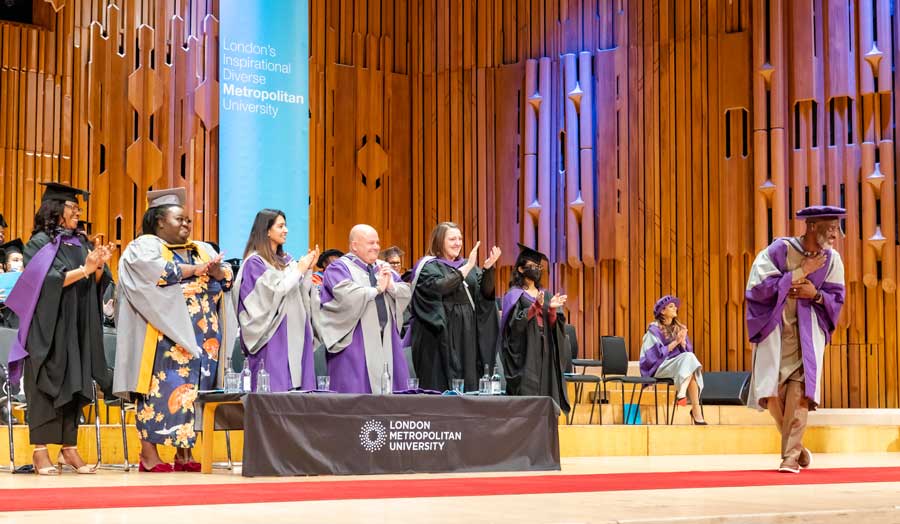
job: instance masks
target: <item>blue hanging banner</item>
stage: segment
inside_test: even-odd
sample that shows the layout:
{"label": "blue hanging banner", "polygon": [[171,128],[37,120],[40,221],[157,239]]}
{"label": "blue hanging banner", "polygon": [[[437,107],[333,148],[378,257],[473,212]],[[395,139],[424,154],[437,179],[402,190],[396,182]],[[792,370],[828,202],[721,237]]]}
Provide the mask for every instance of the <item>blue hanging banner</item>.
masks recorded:
{"label": "blue hanging banner", "polygon": [[305,255],[309,241],[309,163],[308,0],[220,0],[219,71],[220,88],[219,99],[219,243],[227,258],[241,258],[255,214],[263,208],[281,209],[286,214],[290,231],[285,249],[296,257]]}

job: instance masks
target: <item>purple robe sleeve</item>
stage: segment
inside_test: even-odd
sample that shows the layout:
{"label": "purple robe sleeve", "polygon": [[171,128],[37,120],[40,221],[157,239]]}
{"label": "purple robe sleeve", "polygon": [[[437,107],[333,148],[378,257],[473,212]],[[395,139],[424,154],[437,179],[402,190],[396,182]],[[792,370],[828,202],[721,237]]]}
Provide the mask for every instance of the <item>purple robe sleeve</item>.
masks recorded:
{"label": "purple robe sleeve", "polygon": [[783,270],[786,246],[782,243],[773,243],[765,252],[760,254],[754,262],[751,268],[751,280],[755,274],[763,273],[768,274],[757,283],[747,289],[745,294],[746,318],[749,340],[753,343],[758,343],[765,339],[780,323],[783,311],[788,295],[792,281],[792,274]]}

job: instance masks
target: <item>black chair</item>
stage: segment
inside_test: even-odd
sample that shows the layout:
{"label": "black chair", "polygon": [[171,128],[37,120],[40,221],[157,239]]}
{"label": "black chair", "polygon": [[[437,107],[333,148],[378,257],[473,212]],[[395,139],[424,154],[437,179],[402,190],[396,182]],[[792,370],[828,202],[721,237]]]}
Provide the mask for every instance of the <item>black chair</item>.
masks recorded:
{"label": "black chair", "polygon": [[666,386],[666,421],[667,425],[673,424],[678,405],[678,401],[677,394],[671,403],[671,416],[670,413],[670,388],[675,388],[675,381],[671,378],[656,378],[657,384],[662,384]]}
{"label": "black chair", "polygon": [[[577,357],[579,348],[577,338],[577,334],[574,326],[567,324],[565,330],[572,356],[570,372],[564,374],[565,381],[574,384],[575,398],[571,405],[571,410],[567,417],[567,424],[571,425],[574,420],[576,408],[584,389],[584,384],[594,384],[594,392],[589,420],[591,425],[595,406],[598,410],[600,423],[602,426],[602,406],[598,406],[600,399],[600,386],[601,380],[599,376],[586,374],[587,367],[592,366],[600,366],[601,362],[596,360],[588,359],[578,359]],[[577,374],[577,365],[582,367],[581,373]]]}
{"label": "black chair", "polygon": [[[89,408],[89,415],[93,412],[97,453],[97,468],[128,471],[132,468],[128,459],[128,445],[126,427],[126,413],[130,408],[134,410],[134,404],[125,402],[123,398],[102,398],[106,408],[106,419],[108,424],[110,417],[110,407],[118,407],[120,411],[120,431],[123,453],[123,464],[108,464],[103,462],[101,437],[100,410],[100,398],[98,384],[94,381],[92,385],[93,401]],[[104,328],[103,341],[105,358],[108,366],[113,366],[116,356],[116,332],[114,328]],[[112,367],[109,367],[110,375],[112,375]]]}
{"label": "black chair", "polygon": [[14,431],[13,426],[16,421],[13,415],[13,392],[14,386],[8,379],[8,371],[5,365],[6,364],[13,340],[17,337],[17,330],[10,328],[0,327],[0,375],[2,375],[2,383],[0,383],[0,398],[2,398],[6,413],[6,422],[8,433],[9,455],[9,466],[0,466],[0,471],[9,471],[11,474],[16,472],[15,460]]}
{"label": "black chair", "polygon": [[[600,336],[602,355],[602,378],[604,390],[604,394],[608,399],[606,382],[617,382],[621,384],[623,419],[623,424],[626,424],[625,401],[625,384],[632,384],[632,389],[629,404],[634,405],[634,398],[635,392],[640,385],[637,408],[639,411],[644,387],[653,386],[658,382],[652,377],[628,376],[628,355],[624,339],[616,336]],[[654,404],[658,420],[658,401],[654,393]]]}

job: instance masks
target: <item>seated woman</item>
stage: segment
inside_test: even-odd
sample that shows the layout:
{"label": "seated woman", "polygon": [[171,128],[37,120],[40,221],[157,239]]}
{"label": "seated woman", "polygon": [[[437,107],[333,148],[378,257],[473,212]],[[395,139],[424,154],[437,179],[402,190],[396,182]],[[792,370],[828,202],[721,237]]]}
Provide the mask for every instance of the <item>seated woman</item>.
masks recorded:
{"label": "seated woman", "polygon": [[539,395],[552,397],[562,411],[568,413],[569,407],[563,374],[569,366],[571,355],[565,332],[566,321],[562,308],[567,299],[567,295],[557,294],[552,296],[540,286],[543,273],[543,263],[548,260],[545,255],[519,243],[521,249],[512,273],[509,290],[503,298],[499,346],[507,384],[506,391],[508,395]]}
{"label": "seated woman", "polygon": [[314,345],[307,298],[311,284],[311,266],[318,256],[318,249],[311,250],[296,262],[284,250],[288,232],[285,215],[281,210],[263,209],[256,215],[244,253],[244,261],[235,284],[239,292],[236,306],[243,350],[248,356],[251,373],[251,388],[256,391],[256,375],[261,363],[265,361],[265,367],[270,377],[270,389],[274,392],[286,391],[296,388],[313,391],[317,386],[313,355]]}
{"label": "seated woman", "polygon": [[676,397],[680,402],[687,397],[691,404],[691,413],[693,424],[705,425],[699,399],[703,384],[701,365],[695,354],[685,326],[677,321],[677,314],[680,301],[677,297],[667,295],[660,298],[654,306],[655,321],[650,323],[642,342],[640,361],[641,376],[657,378],[665,378],[674,380],[677,393]]}

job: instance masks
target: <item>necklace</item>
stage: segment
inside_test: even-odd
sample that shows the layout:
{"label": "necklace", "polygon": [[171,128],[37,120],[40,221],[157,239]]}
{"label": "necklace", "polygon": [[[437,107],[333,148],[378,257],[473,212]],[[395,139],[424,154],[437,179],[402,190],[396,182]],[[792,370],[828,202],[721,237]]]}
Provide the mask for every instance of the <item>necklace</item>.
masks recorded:
{"label": "necklace", "polygon": [[814,257],[819,255],[820,251],[808,251],[803,248],[802,237],[795,237],[796,248],[804,257],[809,258]]}

